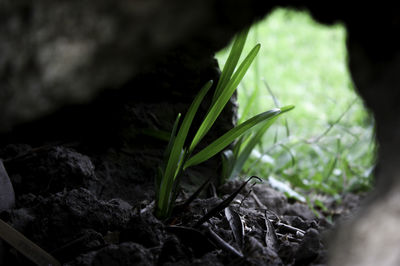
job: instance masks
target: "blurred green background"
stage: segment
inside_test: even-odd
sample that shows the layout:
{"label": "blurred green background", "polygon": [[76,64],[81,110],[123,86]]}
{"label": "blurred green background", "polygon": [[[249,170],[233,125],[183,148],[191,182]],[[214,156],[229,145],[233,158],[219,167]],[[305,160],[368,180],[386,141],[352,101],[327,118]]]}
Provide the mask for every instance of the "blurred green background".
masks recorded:
{"label": "blurred green background", "polygon": [[[297,107],[286,115],[267,132],[259,146],[255,149],[242,174],[246,175],[253,174],[268,179],[272,182],[279,180],[305,194],[316,193],[327,193],[337,197],[344,193],[369,190],[372,183],[372,171],[375,159],[375,144],[373,136],[373,119],[364,108],[362,100],[356,94],[347,68],[345,39],[346,31],[342,24],[327,26],[319,24],[312,19],[308,13],[283,9],[277,9],[265,19],[251,28],[243,55],[247,53],[257,43],[261,43],[261,51],[238,89],[239,116],[241,120],[275,107],[273,98],[267,88],[266,83],[282,106],[292,104]],[[230,46],[216,54],[222,68],[227,57]]]}

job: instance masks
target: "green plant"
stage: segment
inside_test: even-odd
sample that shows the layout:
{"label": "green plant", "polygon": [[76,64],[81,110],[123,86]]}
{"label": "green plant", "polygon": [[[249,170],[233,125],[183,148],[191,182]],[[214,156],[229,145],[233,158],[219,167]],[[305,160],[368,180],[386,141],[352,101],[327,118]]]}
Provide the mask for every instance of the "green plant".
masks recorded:
{"label": "green plant", "polygon": [[[276,120],[278,118],[278,114],[275,117],[263,123],[255,130],[246,136],[242,136],[235,144],[232,150],[227,150],[223,152],[223,163],[221,179],[222,183],[226,182],[226,180],[236,177],[242,170],[244,165],[248,159],[255,147],[260,144],[265,133]],[[281,112],[279,115],[285,112],[292,110],[295,107],[291,106],[288,106],[280,108]]]}
{"label": "green plant", "polygon": [[[221,183],[223,183],[227,180],[235,177],[239,175],[250,156],[256,146],[262,147],[263,138],[266,132],[275,121],[276,121],[277,117],[263,123],[254,130],[243,136],[236,142],[235,142],[232,150],[227,150],[223,152],[222,157],[223,166],[222,168]],[[258,89],[256,89],[249,98],[249,102],[246,103],[244,110],[247,110],[246,113],[250,110],[250,106],[253,104],[254,100],[258,94]],[[266,87],[274,101],[276,107],[280,109],[280,103],[267,84],[265,80],[263,80]],[[282,114],[294,108],[290,106],[281,108]],[[286,130],[288,137],[289,135],[289,129],[288,124],[285,118],[284,123]]]}
{"label": "green plant", "polygon": [[[253,127],[265,121],[271,120],[281,114],[282,110],[277,108],[257,115],[233,128],[196,154],[192,156],[195,148],[208,132],[231,97],[259,51],[260,45],[258,44],[253,48],[239,66],[236,68],[246,40],[248,29],[238,35],[235,39],[231,52],[222,72],[215,91],[211,105],[200,126],[196,132],[189,146],[185,146],[187,135],[195,115],[200,104],[212,85],[212,80],[206,83],[195,98],[188,110],[178,131],[178,126],[181,114],[179,114],[174,124],[169,143],[165,153],[165,162],[163,167],[159,169],[159,174],[156,180],[156,216],[163,219],[170,215],[177,195],[177,190],[182,173],[188,167],[202,163],[218,153],[240,136]],[[294,107],[286,107],[285,111]]]}

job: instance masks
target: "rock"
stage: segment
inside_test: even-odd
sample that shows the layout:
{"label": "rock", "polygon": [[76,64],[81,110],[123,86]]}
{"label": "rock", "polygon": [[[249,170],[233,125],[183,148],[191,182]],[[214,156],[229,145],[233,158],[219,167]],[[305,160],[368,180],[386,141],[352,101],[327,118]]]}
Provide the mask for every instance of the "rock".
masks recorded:
{"label": "rock", "polygon": [[266,247],[259,241],[254,237],[248,236],[246,240],[248,244],[248,249],[245,254],[246,260],[246,265],[277,265],[282,265],[282,263],[281,259],[273,248],[267,247]]}
{"label": "rock", "polygon": [[15,185],[16,192],[20,195],[26,193],[31,193],[48,195],[50,193],[55,193],[67,189],[82,187],[90,188],[96,180],[94,165],[88,157],[72,149],[61,146],[55,146],[40,152],[31,152],[24,158],[8,161],[7,166],[9,167],[11,177]]}
{"label": "rock", "polygon": [[212,252],[205,254],[202,258],[196,259],[193,261],[191,265],[196,266],[204,266],[208,265],[221,266],[223,265],[219,260],[216,253],[215,252],[211,253]]}
{"label": "rock", "polygon": [[126,228],[121,234],[120,240],[123,242],[127,241],[131,241],[142,245],[147,248],[155,247],[161,245],[161,240],[164,235],[163,228],[163,224],[152,215],[153,214],[147,213],[149,214],[137,215],[133,216],[126,227]]}
{"label": "rock", "polygon": [[321,251],[321,237],[318,231],[312,228],[311,228],[306,231],[306,232],[299,246],[295,255],[296,264],[294,265],[307,265],[311,263],[309,262],[315,262],[316,258],[317,258]]}
{"label": "rock", "polygon": [[296,203],[286,206],[284,213],[285,215],[298,216],[299,216],[305,220],[310,222],[316,218],[315,214],[314,214],[306,204],[297,202]]}
{"label": "rock", "polygon": [[84,103],[105,88],[115,89],[120,87],[141,71],[143,67],[150,64],[170,51],[192,42],[192,49],[198,53],[205,50],[205,42],[209,54],[223,47],[228,41],[236,30],[252,22],[254,14],[262,14],[261,10],[256,8],[255,1],[220,3],[214,0],[200,1],[188,1],[174,0],[167,3],[159,0],[140,2],[103,0],[99,1],[72,1],[52,2],[42,0],[33,2],[27,1],[16,2],[9,0],[3,2],[0,14],[2,21],[0,28],[0,52],[3,56],[0,62],[0,85],[2,92],[0,99],[0,131],[8,129],[20,122],[25,122],[53,111],[67,104]]}
{"label": "rock", "polygon": [[105,246],[105,240],[101,234],[91,229],[84,229],[79,231],[79,232],[70,242],[63,246],[53,251],[52,250],[52,254],[57,257],[61,261],[66,261],[77,256],[77,255],[93,250],[97,250],[104,246]]}
{"label": "rock", "polygon": [[283,193],[277,191],[266,185],[262,184],[258,184],[253,187],[254,192],[257,196],[261,203],[268,207],[270,209],[277,213],[282,214],[283,214],[284,208],[287,204],[287,199],[284,195]]}
{"label": "rock", "polygon": [[183,263],[183,260],[188,260],[186,259],[187,255],[186,256],[185,252],[188,252],[187,248],[181,244],[177,237],[175,236],[169,236],[165,241],[162,247],[157,263],[161,265],[168,263],[174,264],[175,263],[179,261],[182,261],[183,265],[188,264],[189,264],[189,260]]}
{"label": "rock", "polygon": [[70,260],[81,253],[86,252],[95,246],[100,247],[104,244],[103,236],[108,232],[113,231],[122,231],[128,223],[132,214],[130,208],[126,208],[130,204],[115,201],[107,202],[98,200],[94,195],[87,190],[82,188],[66,192],[62,192],[54,194],[47,198],[41,198],[33,199],[38,203],[27,210],[20,209],[12,210],[9,216],[9,223],[13,226],[17,227],[25,236],[44,249],[49,250],[56,251],[57,257],[63,260]]}
{"label": "rock", "polygon": [[338,229],[331,234],[330,250],[330,261],[329,265],[358,266],[388,265],[391,266],[399,265],[400,261],[400,254],[394,250],[400,245],[399,223],[400,217],[400,206],[399,208],[400,196],[399,192],[400,186],[398,181],[396,186],[388,193],[370,204],[360,211],[353,218],[342,223]]}

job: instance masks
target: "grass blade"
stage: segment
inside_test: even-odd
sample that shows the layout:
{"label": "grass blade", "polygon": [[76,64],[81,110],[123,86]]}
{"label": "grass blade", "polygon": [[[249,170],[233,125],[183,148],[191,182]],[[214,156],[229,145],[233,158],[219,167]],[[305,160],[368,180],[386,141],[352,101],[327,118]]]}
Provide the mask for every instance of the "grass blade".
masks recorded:
{"label": "grass blade", "polygon": [[[281,107],[281,104],[278,99],[273,92],[268,84],[264,78],[262,79],[265,86],[272,98],[276,107],[279,108]],[[286,137],[289,138],[290,136],[290,130],[288,122],[286,118],[285,118],[283,122],[284,126],[286,130]]]}
{"label": "grass blade", "polygon": [[178,114],[173,125],[173,128],[171,132],[169,137],[169,141],[166,149],[164,153],[163,158],[164,165],[158,169],[158,173],[156,176],[156,202],[158,202],[160,193],[159,192],[161,188],[161,183],[163,179],[164,174],[165,176],[166,165],[170,156],[172,148],[174,144],[176,136],[176,132],[178,127],[181,116],[181,113],[178,113]]}
{"label": "grass blade", "polygon": [[217,101],[216,100],[220,95],[223,89],[229,81],[237,65],[244,47],[247,37],[249,30],[249,28],[248,28],[238,34],[232,46],[232,48],[223,69],[213,97],[213,102]]}
{"label": "grass blade", "polygon": [[232,171],[228,178],[229,179],[239,174],[245,163],[249,157],[252,151],[257,145],[257,144],[261,142],[261,140],[265,133],[268,129],[276,120],[280,115],[284,113],[293,109],[293,107],[291,106],[286,106],[281,109],[281,113],[265,122],[264,123],[260,129],[253,135],[249,141],[241,151],[239,155],[237,157],[237,161],[236,161]]}
{"label": "grass blade", "polygon": [[276,107],[279,108],[280,108],[281,105],[278,99],[272,91],[265,79],[264,78],[262,79],[265,86],[272,98]]}
{"label": "grass blade", "polygon": [[244,107],[241,115],[239,119],[239,123],[243,122],[248,116],[250,110],[254,110],[254,106],[258,96],[258,93],[256,89],[254,89],[254,90],[251,95],[252,96],[249,96]]}
{"label": "grass blade", "polygon": [[238,157],[232,172],[228,178],[229,179],[235,176],[240,172],[255,146],[259,143],[261,139],[270,126],[273,124],[280,114],[277,115],[277,116],[267,121],[255,134],[251,139],[248,144],[244,147],[242,151]]}
{"label": "grass blade", "polygon": [[271,119],[278,115],[282,111],[279,109],[273,109],[271,110],[257,115],[234,128],[229,131],[198,153],[189,159],[184,166],[184,169],[190,166],[198,164],[207,160],[222,150],[237,138],[239,137],[248,130],[258,124],[268,119]]}
{"label": "grass blade", "polygon": [[242,144],[245,140],[245,135],[244,135],[242,136],[241,136],[235,144],[234,148],[233,149],[234,158],[236,159],[239,156]]}
{"label": "grass blade", "polygon": [[358,100],[358,98],[355,98],[348,106],[346,110],[332,123],[329,126],[323,133],[314,139],[314,142],[318,142],[319,141],[328,134],[333,127],[338,124],[341,120],[349,111]]}
{"label": "grass blade", "polygon": [[221,94],[217,99],[207,114],[197,132],[191,144],[189,150],[190,154],[205,135],[209,130],[231,97],[250,66],[258,52],[261,46],[258,43],[251,51],[248,55],[243,61],[231,79],[223,90]]}
{"label": "grass blade", "polygon": [[[168,145],[165,151],[164,156],[164,162],[167,162],[168,158],[170,157],[171,151],[175,141],[176,137],[176,133],[179,123],[181,117],[181,113],[179,113],[176,118],[175,123],[174,121],[172,132],[170,133]],[[163,169],[164,171],[166,170],[164,169]]]}
{"label": "grass blade", "polygon": [[[203,87],[197,95],[186,114],[178,133],[173,143],[172,147],[166,168],[164,172],[164,175],[161,181],[160,190],[160,194],[159,199],[157,203],[158,211],[164,212],[169,209],[168,206],[170,204],[172,187],[177,173],[179,173],[179,168],[178,166],[181,158],[185,156],[184,154],[182,155],[183,146],[185,142],[190,126],[199,107],[203,99],[212,85],[212,81],[208,81]],[[159,213],[161,217],[167,213]]]}

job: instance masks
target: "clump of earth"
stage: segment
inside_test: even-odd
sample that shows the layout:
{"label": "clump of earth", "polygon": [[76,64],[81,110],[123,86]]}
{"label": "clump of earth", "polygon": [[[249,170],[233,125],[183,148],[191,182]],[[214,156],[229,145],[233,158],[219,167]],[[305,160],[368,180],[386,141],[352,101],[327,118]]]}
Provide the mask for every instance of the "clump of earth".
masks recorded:
{"label": "clump of earth", "polygon": [[[71,145],[52,145],[36,149],[24,144],[13,144],[1,148],[0,154],[14,187],[16,196],[16,207],[1,213],[0,218],[52,255],[64,265],[72,266],[149,265],[325,265],[327,260],[327,245],[335,221],[340,217],[349,217],[360,201],[360,196],[346,194],[340,204],[328,198],[323,198],[328,210],[310,210],[307,204],[293,200],[288,200],[284,194],[271,188],[266,181],[262,183],[250,181],[229,203],[226,208],[222,208],[204,220],[204,216],[216,208],[240,188],[245,180],[234,179],[217,188],[209,185],[201,196],[188,204],[184,204],[193,191],[184,191],[179,197],[172,217],[163,221],[154,217],[154,191],[151,178],[144,179],[141,173],[132,173],[123,178],[113,180],[113,174],[117,169],[116,161],[132,164],[131,154],[119,155],[111,150],[101,158],[92,154],[85,154],[85,150]],[[35,265],[5,242],[0,247],[0,257],[5,265]],[[123,189],[124,183],[132,185]]]}

